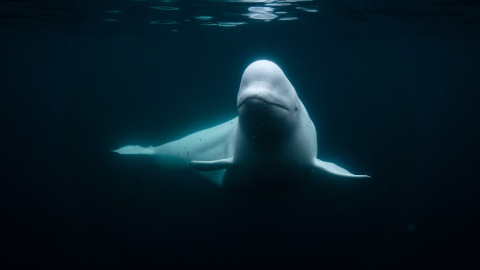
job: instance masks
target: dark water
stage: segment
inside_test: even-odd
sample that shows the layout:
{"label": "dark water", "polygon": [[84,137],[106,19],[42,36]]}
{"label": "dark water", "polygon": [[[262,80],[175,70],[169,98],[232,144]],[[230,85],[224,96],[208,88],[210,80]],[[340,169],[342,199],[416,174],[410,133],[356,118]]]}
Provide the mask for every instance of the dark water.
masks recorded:
{"label": "dark water", "polygon": [[[93,268],[107,267],[208,268],[238,269],[253,268],[366,268],[391,269],[422,267],[473,268],[479,264],[479,167],[480,3],[476,1],[332,1],[249,3],[222,1],[1,1],[0,6],[0,71],[2,130],[2,180],[1,251],[8,269],[27,265],[45,269],[54,266]],[[277,63],[292,82],[317,128],[320,158],[341,164],[353,172],[373,175],[371,180],[326,179],[314,174],[304,186],[284,194],[234,196],[196,175],[180,173],[159,167],[149,158],[119,156],[108,151],[127,144],[158,145],[236,117],[236,96],[242,72],[249,63],[266,58]]]}

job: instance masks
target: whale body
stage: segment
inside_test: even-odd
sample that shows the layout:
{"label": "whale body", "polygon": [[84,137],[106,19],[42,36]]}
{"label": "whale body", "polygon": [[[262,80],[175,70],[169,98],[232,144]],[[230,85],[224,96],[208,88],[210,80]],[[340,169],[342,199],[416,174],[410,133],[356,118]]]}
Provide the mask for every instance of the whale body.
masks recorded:
{"label": "whale body", "polygon": [[113,151],[120,154],[135,154],[150,155],[156,158],[163,166],[192,169],[218,185],[232,191],[262,192],[278,192],[287,191],[295,187],[314,170],[318,170],[341,177],[365,178],[370,176],[353,174],[335,164],[317,159],[317,136],[315,127],[294,88],[281,69],[275,63],[265,60],[260,60],[249,65],[243,73],[237,98],[238,117],[214,127],[197,132],[180,139],[155,147],[143,147],[135,145],[125,146]]}

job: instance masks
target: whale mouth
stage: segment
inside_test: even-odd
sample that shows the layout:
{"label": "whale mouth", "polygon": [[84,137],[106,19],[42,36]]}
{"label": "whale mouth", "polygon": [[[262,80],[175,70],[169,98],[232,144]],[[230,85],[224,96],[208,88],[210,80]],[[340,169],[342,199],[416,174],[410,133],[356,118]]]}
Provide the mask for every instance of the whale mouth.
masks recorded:
{"label": "whale mouth", "polygon": [[289,111],[288,107],[285,106],[277,103],[266,101],[265,99],[258,97],[250,97],[246,98],[239,104],[238,109],[239,109],[248,102],[262,103],[276,106],[286,110]]}

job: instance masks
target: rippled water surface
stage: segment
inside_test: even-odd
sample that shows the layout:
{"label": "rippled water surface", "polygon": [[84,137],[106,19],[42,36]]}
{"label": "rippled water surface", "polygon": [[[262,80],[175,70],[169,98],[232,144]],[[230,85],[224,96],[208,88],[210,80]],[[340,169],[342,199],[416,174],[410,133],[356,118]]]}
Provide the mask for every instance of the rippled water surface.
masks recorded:
{"label": "rippled water surface", "polygon": [[4,25],[14,28],[28,29],[33,28],[48,28],[52,27],[66,31],[78,30],[109,35],[125,35],[149,32],[180,31],[202,31],[204,27],[247,28],[266,23],[273,24],[278,28],[288,27],[286,31],[316,31],[331,32],[331,28],[343,27],[342,32],[353,32],[363,27],[383,27],[388,26],[398,30],[426,33],[442,31],[467,31],[477,32],[480,24],[479,7],[475,1],[464,0],[454,1],[437,0],[425,1],[366,1],[348,0],[340,1],[330,0],[322,1],[300,0],[241,1],[201,0],[190,1],[174,0],[165,1],[137,0],[114,0],[94,1],[90,0],[70,1],[29,1],[1,1],[0,19]]}

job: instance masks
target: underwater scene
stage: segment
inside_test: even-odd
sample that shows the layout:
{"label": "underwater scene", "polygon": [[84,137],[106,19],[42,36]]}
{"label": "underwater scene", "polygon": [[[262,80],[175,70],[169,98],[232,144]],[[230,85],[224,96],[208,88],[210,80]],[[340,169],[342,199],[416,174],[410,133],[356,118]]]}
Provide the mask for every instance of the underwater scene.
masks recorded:
{"label": "underwater scene", "polygon": [[480,2],[475,0],[190,0],[0,0],[0,73],[2,129],[2,208],[1,269],[53,268],[112,269],[474,269],[480,266],[480,214],[479,207],[480,169]]}

